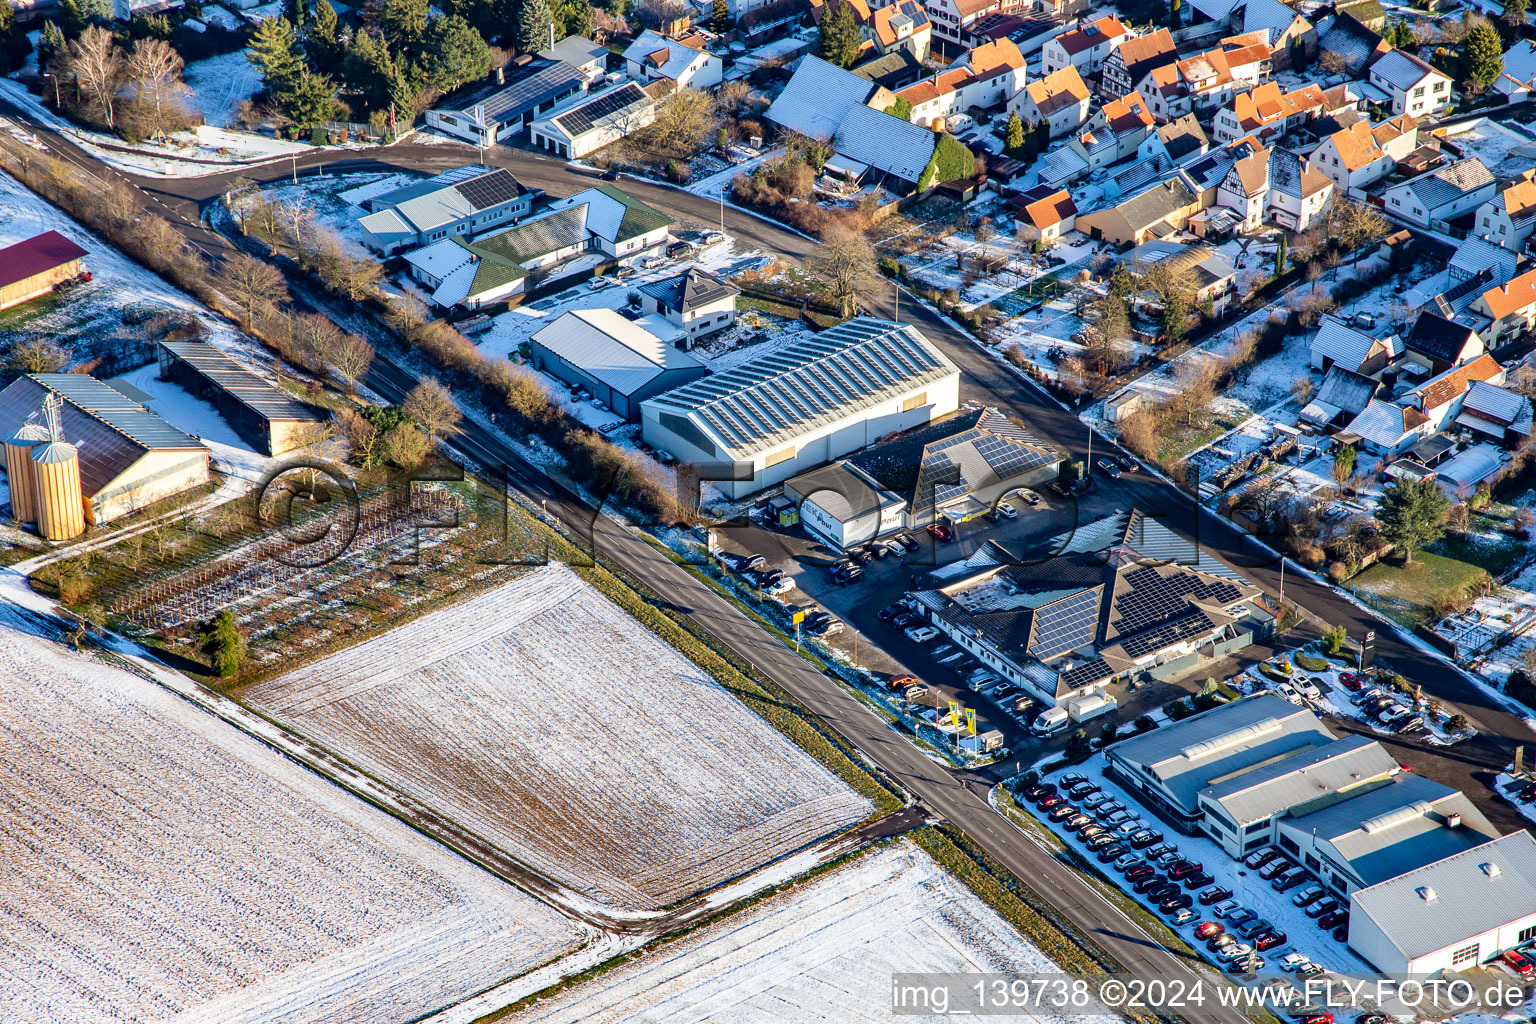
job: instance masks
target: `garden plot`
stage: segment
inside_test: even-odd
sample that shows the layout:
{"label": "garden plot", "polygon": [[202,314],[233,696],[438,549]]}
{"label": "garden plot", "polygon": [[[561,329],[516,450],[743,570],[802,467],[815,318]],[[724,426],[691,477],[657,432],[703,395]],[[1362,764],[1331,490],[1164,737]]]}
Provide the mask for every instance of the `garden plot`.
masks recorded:
{"label": "garden plot", "polygon": [[1496,684],[1503,684],[1515,669],[1524,670],[1528,651],[1536,648],[1536,595],[1526,588],[1536,583],[1536,573],[1529,569],[1506,587],[1498,587],[1492,593],[1476,598],[1467,610],[1441,619],[1432,627],[1436,633],[1457,645],[1457,658],[1470,666],[1469,670]]}
{"label": "garden plot", "polygon": [[[1103,754],[1096,754],[1084,765],[1066,768],[1048,777],[1054,781],[1058,775],[1074,771],[1083,774],[1151,827],[1167,834],[1167,842],[1177,847],[1184,856],[1200,863],[1218,884],[1234,892],[1236,901],[1287,934],[1287,942],[1261,954],[1271,972],[1285,953],[1297,951],[1331,971],[1351,973],[1374,973],[1370,966],[1291,904],[1293,892],[1278,893],[1254,871],[1247,869],[1241,861],[1232,861],[1216,843],[1203,836],[1186,836],[1160,826],[1160,819],[1145,808],[1138,800],[1103,774]],[[1204,956],[1204,944],[1192,937],[1193,926],[1204,920],[1218,920],[1209,908],[1196,903],[1192,908],[1197,915],[1186,926],[1171,927]],[[1098,863],[1079,837],[1037,813],[1037,818],[1083,857]],[[1112,866],[1105,869],[1107,875],[1121,884],[1124,894],[1166,920],[1147,899],[1122,882]],[[1199,888],[1189,893],[1197,897]]]}
{"label": "garden plot", "polygon": [[561,883],[613,908],[645,912],[678,902],[792,852],[861,819],[870,806],[719,687],[713,680],[560,564],[545,567],[449,610],[429,615],[295,673],[255,685],[242,698],[384,781],[450,817]]}
{"label": "garden plot", "polygon": [[[397,172],[376,172],[372,173],[320,174],[299,178],[297,183],[275,184],[262,188],[258,195],[267,200],[305,211],[318,223],[336,233],[352,255],[377,258],[366,245],[365,234],[358,221],[368,213],[359,204],[368,199],[421,180],[421,175]],[[238,197],[233,200],[234,207],[241,205]]]}
{"label": "garden plot", "polygon": [[37,637],[12,605],[0,609],[0,662],[8,682],[0,698],[0,913],[0,1019],[35,1021],[177,1021],[243,1024],[347,1021],[383,1024],[419,1019],[554,960],[588,937],[540,903],[156,684]]}
{"label": "garden plot", "polygon": [[[894,973],[995,972],[1028,976],[1061,970],[913,843],[903,840],[665,946],[653,953],[511,1017],[519,1024],[687,1021],[795,1024],[832,1020],[854,1024],[891,1020],[891,978]],[[1060,1024],[1067,1016],[1036,1011],[1028,1016],[1041,1024]],[[1119,1017],[1077,1016],[1079,1024],[1115,1024]],[[937,1021],[950,1018],[919,1015],[912,1020]]]}

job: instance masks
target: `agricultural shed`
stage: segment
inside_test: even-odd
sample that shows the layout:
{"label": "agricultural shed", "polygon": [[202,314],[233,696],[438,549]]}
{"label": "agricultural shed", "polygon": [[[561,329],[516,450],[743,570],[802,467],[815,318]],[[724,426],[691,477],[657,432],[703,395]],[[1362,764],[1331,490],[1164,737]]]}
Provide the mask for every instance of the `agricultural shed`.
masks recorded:
{"label": "agricultural shed", "polygon": [[239,435],[261,453],[275,456],[310,443],[306,435],[321,418],[317,413],[250,371],[220,350],[206,343],[162,341],[158,347],[161,379],[172,381],[211,404]]}
{"label": "agricultural shed", "polygon": [[58,232],[51,230],[0,250],[0,310],[16,305],[47,293],[62,283],[75,277],[84,270],[79,261],[88,254],[85,250]]}

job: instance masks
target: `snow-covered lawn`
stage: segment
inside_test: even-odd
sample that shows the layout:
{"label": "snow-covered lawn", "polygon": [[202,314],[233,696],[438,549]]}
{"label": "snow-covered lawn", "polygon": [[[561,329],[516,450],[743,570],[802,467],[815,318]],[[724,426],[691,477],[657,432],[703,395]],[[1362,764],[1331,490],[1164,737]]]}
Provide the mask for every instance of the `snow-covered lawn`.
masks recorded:
{"label": "snow-covered lawn", "polygon": [[563,884],[591,898],[624,910],[652,910],[687,898],[794,851],[862,818],[869,805],[737,701],[708,676],[561,565],[549,565],[456,607],[435,613],[288,675],[253,686],[243,698],[390,784],[437,809]]}
{"label": "snow-covered lawn", "polygon": [[[404,172],[364,172],[339,174],[308,174],[300,176],[296,183],[288,181],[268,185],[260,190],[260,196],[265,200],[301,209],[319,224],[335,232],[354,255],[378,258],[366,247],[364,230],[359,226],[359,219],[368,214],[359,204],[366,200],[421,180],[423,176]],[[247,195],[232,198],[231,205],[237,207]]]}
{"label": "snow-covered lawn", "polygon": [[[1299,952],[1328,970],[1351,973],[1373,973],[1371,967],[1290,903],[1293,891],[1282,894],[1239,861],[1232,860],[1215,842],[1203,836],[1185,836],[1160,825],[1157,816],[1146,810],[1138,800],[1103,774],[1103,754],[1095,754],[1086,764],[1052,773],[1048,779],[1073,771],[1085,775],[1135,816],[1147,821],[1152,828],[1165,833],[1168,842],[1214,877],[1214,883],[1235,892],[1235,900],[1284,932],[1288,942],[1260,954],[1266,962],[1266,970],[1273,972],[1286,952]],[[1195,902],[1195,919],[1174,929],[1204,955],[1204,944],[1192,937],[1193,928],[1202,921],[1218,920],[1209,908]],[[1080,838],[1040,814],[1036,816],[1084,857],[1095,859]],[[1161,917],[1154,904],[1127,885],[1122,885],[1125,894]],[[1107,873],[1114,878],[1116,874],[1111,867]],[[1199,889],[1189,893],[1197,897]]]}
{"label": "snow-covered lawn", "polygon": [[1463,159],[1474,157],[1479,158],[1498,181],[1530,170],[1532,161],[1531,150],[1535,141],[1529,133],[1487,118],[1483,118],[1449,128],[1441,138],[1442,144],[1461,150]]}
{"label": "snow-covered lawn", "polygon": [[[508,1018],[518,1024],[613,1024],[617,1022],[708,1021],[712,1024],[805,1024],[824,1021],[854,1024],[892,1020],[891,977],[897,973],[999,972],[1027,977],[1061,970],[912,842],[894,844],[699,931]],[[1062,1024],[1067,1016],[1036,1012],[1028,1016],[1041,1024]],[[1078,1017],[1079,1024],[1114,1024],[1118,1017]],[[908,1019],[934,1022],[954,1018],[919,1014]]]}
{"label": "snow-covered lawn", "polygon": [[187,1020],[235,1024],[415,1021],[573,950],[586,934],[525,894],[152,682],[35,636],[19,611],[7,603],[0,611],[0,836],[0,980],[0,1019],[22,1021]]}
{"label": "snow-covered lawn", "polygon": [[209,125],[224,127],[232,126],[239,104],[255,95],[261,88],[261,78],[242,50],[232,52],[186,65],[183,77],[193,92],[187,104],[193,109],[201,113]]}

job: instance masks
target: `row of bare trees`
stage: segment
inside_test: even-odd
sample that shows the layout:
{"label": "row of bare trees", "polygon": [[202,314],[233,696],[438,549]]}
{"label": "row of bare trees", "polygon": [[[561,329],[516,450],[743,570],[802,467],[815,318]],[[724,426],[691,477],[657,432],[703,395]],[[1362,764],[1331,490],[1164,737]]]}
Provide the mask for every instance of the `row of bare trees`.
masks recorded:
{"label": "row of bare trees", "polygon": [[56,94],[60,103],[68,106],[73,114],[129,137],[142,137],[158,132],[172,132],[188,126],[193,120],[183,101],[191,92],[181,78],[184,62],[175,49],[163,39],[147,37],[136,40],[125,51],[118,43],[116,35],[101,27],[92,24],[51,61],[50,71],[72,87]]}

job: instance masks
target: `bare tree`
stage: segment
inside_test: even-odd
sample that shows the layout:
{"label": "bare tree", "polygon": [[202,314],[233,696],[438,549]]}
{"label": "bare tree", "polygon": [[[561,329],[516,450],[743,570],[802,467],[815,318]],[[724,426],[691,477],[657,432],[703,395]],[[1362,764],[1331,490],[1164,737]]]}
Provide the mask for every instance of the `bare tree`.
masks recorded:
{"label": "bare tree", "polygon": [[241,312],[244,329],[250,330],[253,320],[274,310],[278,302],[287,297],[282,275],[276,268],[264,262],[243,254],[237,254],[225,259],[219,269],[216,282],[219,289]]}
{"label": "bare tree", "polygon": [[1292,395],[1301,406],[1308,405],[1316,391],[1316,385],[1310,375],[1304,375],[1296,378],[1293,382],[1291,390]]}
{"label": "bare tree", "polygon": [[76,39],[68,43],[68,55],[65,66],[69,74],[73,76],[83,94],[100,108],[106,125],[110,129],[115,128],[115,100],[123,70],[122,52],[115,44],[112,34],[93,24]]}
{"label": "bare tree", "polygon": [[128,55],[126,63],[127,75],[136,88],[139,101],[153,104],[155,115],[155,128],[164,130],[164,103],[175,100],[191,92],[180,77],[184,64],[183,59],[167,41],[147,36],[137,41]]}
{"label": "bare tree", "polygon": [[336,427],[340,436],[349,445],[353,459],[364,468],[371,468],[377,464],[380,458],[379,452],[381,436],[374,423],[364,416],[352,409],[342,409],[336,416]]}
{"label": "bare tree", "polygon": [[403,405],[404,411],[433,439],[460,431],[462,415],[448,390],[433,377],[420,382],[408,395]]}
{"label": "bare tree", "polygon": [[811,261],[811,269],[830,289],[839,306],[841,316],[848,319],[856,314],[858,294],[868,288],[878,279],[877,261],[873,247],[862,233],[846,227],[835,227],[828,230]]}
{"label": "bare tree", "polygon": [[350,391],[355,391],[357,382],[366,374],[371,365],[374,355],[374,349],[358,335],[349,333],[345,335],[333,349],[331,361],[337,375]]}

